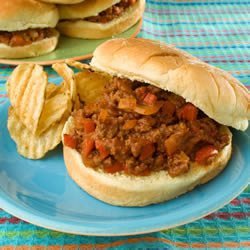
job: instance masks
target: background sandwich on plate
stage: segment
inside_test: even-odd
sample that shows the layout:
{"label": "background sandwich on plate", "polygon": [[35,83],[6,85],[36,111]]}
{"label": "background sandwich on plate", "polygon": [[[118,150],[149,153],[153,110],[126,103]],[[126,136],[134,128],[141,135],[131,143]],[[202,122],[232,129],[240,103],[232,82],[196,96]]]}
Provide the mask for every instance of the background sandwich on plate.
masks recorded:
{"label": "background sandwich on plate", "polygon": [[[187,53],[172,46],[157,42],[143,39],[114,39],[104,43],[95,50],[90,69],[76,75],[77,89],[84,104],[81,110],[75,111],[66,124],[63,132],[64,154],[65,163],[69,174],[76,183],[91,195],[110,204],[124,206],[144,206],[149,204],[162,202],[178,196],[212,179],[225,168],[230,158],[232,150],[232,135],[228,126],[244,131],[248,127],[250,95],[248,91],[241,83],[226,72],[205,63]],[[72,65],[81,68],[80,64],[72,63]]]}
{"label": "background sandwich on plate", "polygon": [[97,39],[109,37],[123,32],[133,26],[137,21],[141,19],[144,11],[145,5],[145,0],[98,0],[94,1],[90,0],[86,0],[83,2],[78,4],[72,5],[59,5],[60,21],[58,24],[58,28],[61,33],[67,36],[86,39]]}
{"label": "background sandwich on plate", "polygon": [[55,5],[40,2],[33,0],[12,0],[10,1],[0,0],[0,58],[17,58],[34,57],[48,53],[54,50],[58,44],[59,33],[55,28],[59,18],[58,11]]}

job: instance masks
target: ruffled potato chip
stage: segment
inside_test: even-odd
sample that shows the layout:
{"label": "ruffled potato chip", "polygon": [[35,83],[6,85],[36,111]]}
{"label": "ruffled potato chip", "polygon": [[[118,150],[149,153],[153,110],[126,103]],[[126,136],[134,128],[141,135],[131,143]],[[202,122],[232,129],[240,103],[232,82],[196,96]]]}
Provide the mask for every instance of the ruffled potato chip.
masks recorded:
{"label": "ruffled potato chip", "polygon": [[53,83],[48,83],[47,87],[46,88],[46,93],[45,98],[47,101],[50,97],[51,98],[56,95],[59,94],[63,93],[63,86],[61,85],[57,85]]}
{"label": "ruffled potato chip", "polygon": [[63,80],[64,91],[70,93],[70,97],[74,105],[75,102],[77,98],[77,89],[75,81],[75,76],[73,71],[64,63],[57,63],[52,65],[52,68],[62,77],[64,81]]}
{"label": "ruffled potato chip", "polygon": [[46,100],[45,103],[42,113],[40,117],[38,128],[36,132],[37,135],[39,135],[45,131],[57,122],[60,121],[62,117],[66,115],[69,116],[70,114],[68,111],[70,103],[68,95],[66,93],[62,93],[62,94],[59,93]]}
{"label": "ruffled potato chip", "polygon": [[29,130],[33,134],[35,134],[43,108],[45,100],[45,94],[46,88],[48,81],[47,74],[43,71],[43,67],[38,65],[30,64],[21,64],[15,68],[13,72],[7,82],[7,88],[8,94],[11,104],[15,110],[15,113],[19,116],[20,120]]}
{"label": "ruffled potato chip", "polygon": [[39,159],[43,157],[47,152],[55,148],[61,141],[61,134],[63,130],[64,125],[66,121],[66,118],[64,118],[59,122],[55,124],[47,130],[42,134],[38,136],[31,133],[23,124],[15,113],[14,109],[11,107],[9,110],[9,114],[7,126],[10,133],[12,139],[16,142],[17,148],[18,153],[23,156],[30,159]]}

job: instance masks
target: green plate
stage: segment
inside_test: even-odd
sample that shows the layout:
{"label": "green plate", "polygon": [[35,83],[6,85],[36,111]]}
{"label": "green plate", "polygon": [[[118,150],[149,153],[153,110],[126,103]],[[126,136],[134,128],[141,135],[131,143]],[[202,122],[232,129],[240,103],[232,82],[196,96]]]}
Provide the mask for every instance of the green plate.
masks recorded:
{"label": "green plate", "polygon": [[[79,39],[71,38],[61,35],[58,46],[56,50],[48,54],[37,57],[20,59],[0,59],[0,63],[5,64],[9,64],[16,65],[28,62],[33,62],[42,65],[49,65],[54,63],[63,61],[67,59],[81,60],[91,58],[92,54],[96,47],[102,43],[110,38],[94,40],[83,39]],[[113,36],[116,37],[121,37],[125,38],[134,37],[138,34],[141,28],[142,24],[142,20],[136,24],[132,27],[126,31],[118,35]]]}

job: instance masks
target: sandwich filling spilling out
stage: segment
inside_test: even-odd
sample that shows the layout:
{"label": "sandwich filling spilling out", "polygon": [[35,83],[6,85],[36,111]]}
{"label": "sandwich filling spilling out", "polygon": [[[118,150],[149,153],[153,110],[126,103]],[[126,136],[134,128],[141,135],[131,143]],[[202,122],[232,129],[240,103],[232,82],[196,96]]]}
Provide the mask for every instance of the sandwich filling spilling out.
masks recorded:
{"label": "sandwich filling spilling out", "polygon": [[0,43],[13,47],[24,46],[29,45],[35,42],[37,42],[49,37],[53,36],[54,32],[55,29],[51,28],[46,28],[40,29],[42,28],[38,28],[34,29],[30,29],[19,31],[10,32],[4,31],[0,31]]}
{"label": "sandwich filling spilling out", "polygon": [[[117,18],[123,14],[127,9],[135,4],[136,4],[137,0],[121,0],[120,2],[99,13],[98,15],[94,16],[87,17],[83,19],[83,20],[96,23],[107,23]],[[80,19],[77,19],[74,21],[78,21]],[[73,20],[69,20],[67,21],[71,21]]]}
{"label": "sandwich filling spilling out", "polygon": [[101,12],[96,16],[93,16],[85,18],[84,20],[92,22],[101,23],[105,23],[109,22],[118,17],[122,15],[126,10],[127,9],[136,3],[137,0],[121,0],[120,2]]}
{"label": "sandwich filling spilling out", "polygon": [[88,167],[101,170],[107,173],[113,173],[120,172],[130,175],[137,175],[139,176],[148,175],[153,172],[163,170],[167,171],[171,177],[179,176],[189,171],[191,161],[199,164],[208,165],[229,142],[230,138],[225,131],[223,126],[208,117],[200,110],[192,104],[185,101],[185,99],[173,93],[168,92],[154,86],[135,81],[113,77],[105,86],[103,95],[95,102],[90,104],[84,104],[82,108],[74,112],[73,116],[74,122],[74,131],[70,134],[64,134],[64,141],[65,145],[77,150],[81,154],[84,164]]}

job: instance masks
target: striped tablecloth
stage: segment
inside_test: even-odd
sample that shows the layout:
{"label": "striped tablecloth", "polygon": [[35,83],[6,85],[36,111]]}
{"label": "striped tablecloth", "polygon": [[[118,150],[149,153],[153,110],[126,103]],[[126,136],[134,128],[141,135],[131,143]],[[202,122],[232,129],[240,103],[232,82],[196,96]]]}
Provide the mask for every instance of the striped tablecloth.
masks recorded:
{"label": "striped tablecloth", "polygon": [[[250,0],[195,0],[191,1],[157,0],[148,0],[142,31],[138,36],[165,41],[186,50],[207,62],[231,72],[237,78],[248,87],[250,86]],[[228,249],[233,248],[250,249],[250,185],[242,194],[222,209],[204,218],[189,224],[165,231],[145,235],[124,237],[91,237],[71,235],[48,230],[24,222],[13,216],[0,209],[0,249],[104,249],[133,249],[138,248],[143,249],[148,248],[152,249],[213,248]],[[6,98],[5,81],[14,67],[6,65],[0,65],[0,106]],[[47,67],[48,74],[53,78],[55,74]]]}

